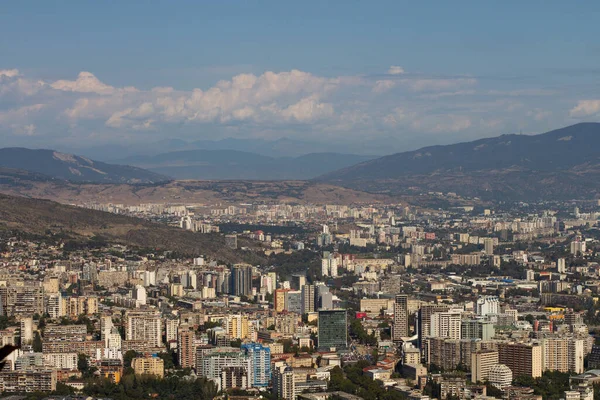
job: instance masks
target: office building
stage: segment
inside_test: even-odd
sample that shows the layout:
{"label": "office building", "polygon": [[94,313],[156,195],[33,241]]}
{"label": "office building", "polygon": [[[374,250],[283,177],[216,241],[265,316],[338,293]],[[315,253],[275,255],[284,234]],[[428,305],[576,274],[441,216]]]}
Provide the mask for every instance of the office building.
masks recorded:
{"label": "office building", "polygon": [[332,310],[319,310],[318,315],[318,347],[321,349],[329,349],[333,348],[338,349],[343,349],[347,348],[347,313],[345,309],[336,309]]}
{"label": "office building", "polygon": [[230,288],[230,294],[237,296],[250,297],[252,294],[252,274],[253,270],[252,266],[240,264],[241,265],[234,265],[231,270],[231,274],[230,279],[231,283]]}

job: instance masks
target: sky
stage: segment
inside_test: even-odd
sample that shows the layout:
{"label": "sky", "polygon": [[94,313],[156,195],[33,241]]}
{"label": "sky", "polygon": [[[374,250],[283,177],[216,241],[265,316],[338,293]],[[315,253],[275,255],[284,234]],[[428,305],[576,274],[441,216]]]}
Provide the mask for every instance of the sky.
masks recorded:
{"label": "sky", "polygon": [[359,153],[384,154],[437,144],[445,144],[510,133],[540,133],[579,122],[600,121],[600,2],[594,1],[368,1],[124,1],[103,2],[81,1],[4,1],[0,10],[0,145],[78,150],[107,144],[130,148],[167,139],[191,141],[229,138],[274,140],[284,138],[313,143],[319,151],[347,150]]}

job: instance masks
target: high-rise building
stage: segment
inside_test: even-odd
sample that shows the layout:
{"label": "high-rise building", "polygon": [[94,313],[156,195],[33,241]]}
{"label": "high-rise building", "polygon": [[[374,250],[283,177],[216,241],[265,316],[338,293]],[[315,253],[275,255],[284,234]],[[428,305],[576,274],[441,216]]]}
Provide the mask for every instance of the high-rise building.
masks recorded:
{"label": "high-rise building", "polygon": [[191,368],[195,366],[195,361],[194,332],[187,327],[188,326],[184,326],[179,328],[178,333],[178,361],[181,368]]}
{"label": "high-rise building", "polygon": [[221,390],[237,389],[244,390],[250,387],[248,380],[248,372],[246,368],[237,366],[238,367],[226,367],[222,369],[221,373],[221,377],[220,384]]}
{"label": "high-rise building", "polygon": [[409,336],[408,311],[408,296],[404,294],[400,294],[395,296],[394,307],[394,314],[392,330],[392,340],[397,343],[402,341],[402,338]]}
{"label": "high-rise building", "polygon": [[497,351],[491,350],[480,350],[482,351],[477,351],[471,354],[471,365],[472,381],[476,383],[477,382],[484,382],[489,379],[489,374],[491,370],[494,366],[498,364],[499,360],[499,355]]}
{"label": "high-rise building", "polygon": [[166,342],[174,341],[178,339],[178,330],[180,323],[180,319],[168,318],[166,319],[165,320],[165,336]]}
{"label": "high-rise building", "polygon": [[268,387],[271,379],[271,369],[270,348],[257,343],[245,343],[247,344],[242,344],[241,349],[251,360],[252,374],[251,372],[252,380],[248,382],[250,387]]}
{"label": "high-rise building", "polygon": [[274,304],[274,310],[277,312],[281,312],[285,310],[286,308],[286,292],[290,290],[286,289],[276,289],[274,293],[274,298],[273,296]]}
{"label": "high-rise building", "polygon": [[560,273],[565,273],[566,271],[566,263],[565,258],[559,258],[556,263],[557,267],[557,272]]}
{"label": "high-rise building", "polygon": [[495,335],[495,330],[494,323],[491,321],[473,319],[461,320],[461,339],[475,339],[488,340],[492,339]]}
{"label": "high-rise building", "polygon": [[127,325],[126,326],[126,340],[143,340],[155,347],[162,347],[162,323],[159,311],[128,311],[125,316]]}
{"label": "high-rise building", "polygon": [[253,268],[249,265],[243,265],[234,265],[231,270],[231,283],[230,294],[237,296],[243,296],[248,297],[252,295],[252,272]]}
{"label": "high-rise building", "polygon": [[485,254],[489,256],[493,255],[494,251],[494,239],[492,238],[485,238],[484,241],[484,250]]}
{"label": "high-rise building", "polygon": [[509,367],[513,374],[513,376],[526,375],[534,378],[541,377],[543,368],[542,347],[538,344],[515,343],[501,342],[498,343],[499,363],[504,364]]}
{"label": "high-rise building", "polygon": [[321,349],[329,349],[333,348],[338,349],[343,349],[347,348],[347,313],[345,309],[336,309],[332,310],[319,310],[318,315],[318,347]]}
{"label": "high-rise building", "polygon": [[238,349],[227,347],[220,347],[198,355],[198,353],[196,362],[197,374],[218,383],[220,387],[222,369],[229,367],[244,367],[248,373],[248,380],[249,382],[253,381],[251,359],[244,353]]}
{"label": "high-rise building", "polygon": [[310,313],[315,311],[315,286],[306,284],[303,285],[301,290],[302,292],[302,311],[301,309],[302,314]]}
{"label": "high-rise building", "polygon": [[430,336],[435,337],[440,337],[456,339],[461,339],[461,312],[452,310],[447,312],[436,313],[432,315],[431,319]]}
{"label": "high-rise building", "polygon": [[418,327],[417,331],[418,335],[419,347],[422,347],[422,343],[424,338],[430,334],[431,316],[436,313],[448,311],[449,307],[447,305],[435,304],[428,304],[422,306],[419,310],[417,319]]}
{"label": "high-rise building", "polygon": [[326,252],[322,259],[322,275],[325,276],[338,277],[338,260],[332,256],[334,255]]}
{"label": "high-rise building", "polygon": [[290,312],[301,314],[302,312],[302,295],[301,291],[294,291],[290,290],[285,293],[285,309]]}
{"label": "high-rise building", "polygon": [[33,317],[23,317],[20,322],[20,338],[21,346],[31,345],[33,341],[34,336],[33,329]]}
{"label": "high-rise building", "polygon": [[274,374],[274,379],[273,388],[277,395],[277,398],[283,400],[295,400],[296,398],[295,381],[294,372],[292,368],[288,366],[276,370]]}

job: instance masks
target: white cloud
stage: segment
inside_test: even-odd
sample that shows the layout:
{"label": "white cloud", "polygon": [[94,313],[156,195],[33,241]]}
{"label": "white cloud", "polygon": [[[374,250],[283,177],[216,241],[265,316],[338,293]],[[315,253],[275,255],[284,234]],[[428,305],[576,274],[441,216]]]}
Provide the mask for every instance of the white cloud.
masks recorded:
{"label": "white cloud", "polygon": [[571,117],[585,117],[595,115],[600,113],[600,100],[580,100],[575,107],[571,109],[569,113]]}
{"label": "white cloud", "polygon": [[467,86],[472,86],[476,84],[477,80],[473,78],[460,78],[446,79],[424,78],[425,79],[403,80],[403,83],[408,86],[412,90],[417,92],[426,91],[444,91],[458,89]]}
{"label": "white cloud", "polygon": [[15,77],[19,75],[19,70],[17,69],[8,69],[4,70],[0,70],[0,78],[2,77],[6,77],[11,78]]}
{"label": "white cloud", "polygon": [[376,81],[374,86],[372,90],[375,93],[383,93],[388,91],[398,85],[398,81],[390,80],[379,80],[377,81]]}
{"label": "white cloud", "polygon": [[[275,139],[284,136],[327,140],[376,138],[409,135],[416,137],[446,133],[461,137],[470,137],[514,131],[513,121],[524,121],[523,130],[535,131],[550,118],[566,114],[557,96],[534,98],[548,93],[544,89],[508,90],[504,87],[493,88],[489,81],[482,82],[470,77],[427,77],[405,73],[401,67],[392,66],[385,77],[374,80],[364,76],[321,76],[298,70],[277,72],[267,71],[262,74],[241,73],[204,88],[178,89],[166,86],[143,90],[130,87],[118,87],[102,81],[90,72],[81,72],[73,79],[44,81],[26,76],[15,69],[0,70],[0,136],[7,143],[26,143],[23,137],[35,135],[35,140],[50,146],[60,140],[65,144],[79,142],[116,142],[123,138],[132,142],[158,139],[168,135],[185,139],[237,137]],[[600,114],[600,100],[581,100],[569,113],[573,118]]]}
{"label": "white cloud", "polygon": [[390,68],[388,70],[388,74],[393,75],[397,75],[404,74],[405,72],[405,71],[402,67],[398,66],[390,66]]}
{"label": "white cloud", "polygon": [[107,95],[114,93],[116,89],[109,85],[102,83],[96,76],[89,72],[81,71],[76,80],[72,81],[68,80],[59,80],[54,82],[50,85],[53,89],[72,92],[91,93],[95,93]]}

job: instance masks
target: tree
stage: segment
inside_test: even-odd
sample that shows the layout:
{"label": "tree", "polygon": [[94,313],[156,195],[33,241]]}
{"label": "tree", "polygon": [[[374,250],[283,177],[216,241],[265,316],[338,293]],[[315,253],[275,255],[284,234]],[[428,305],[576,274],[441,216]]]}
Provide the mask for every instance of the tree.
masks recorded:
{"label": "tree", "polygon": [[42,352],[42,340],[39,332],[37,330],[34,335],[34,338],[32,343],[32,347],[34,352]]}
{"label": "tree", "polygon": [[128,350],[123,356],[123,364],[125,368],[129,368],[131,367],[131,363],[133,358],[137,357],[138,353],[133,350]]}

